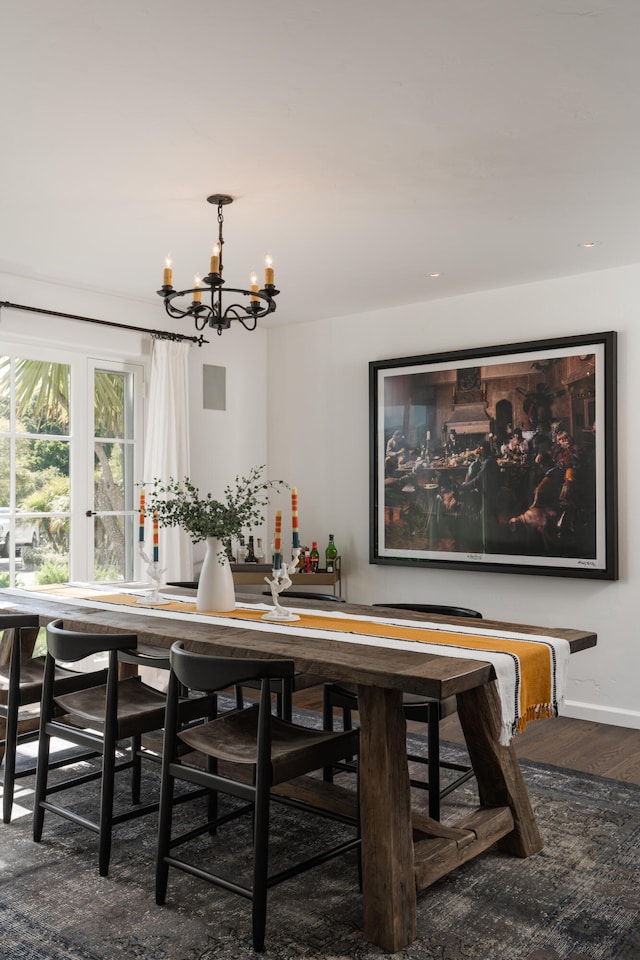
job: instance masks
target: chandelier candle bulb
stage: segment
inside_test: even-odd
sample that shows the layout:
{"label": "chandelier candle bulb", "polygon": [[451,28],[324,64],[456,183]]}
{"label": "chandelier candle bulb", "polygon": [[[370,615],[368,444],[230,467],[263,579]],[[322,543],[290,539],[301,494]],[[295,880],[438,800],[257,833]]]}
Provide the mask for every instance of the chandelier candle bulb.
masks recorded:
{"label": "chandelier candle bulb", "polygon": [[142,490],[140,494],[139,509],[139,542],[142,543],[144,542],[145,513],[145,494]]}
{"label": "chandelier candle bulb", "polygon": [[165,264],[163,276],[163,285],[170,287],[172,286],[172,261],[170,255],[166,255]]}
{"label": "chandelier candle bulb", "polygon": [[273,262],[271,256],[267,255],[265,258],[265,285],[274,285],[274,271],[272,266]]}
{"label": "chandelier candle bulb", "polygon": [[299,537],[299,524],[298,501],[298,492],[296,487],[293,487],[291,493],[292,525],[292,544],[293,548],[297,548],[300,546]]}
{"label": "chandelier candle bulb", "polygon": [[[250,278],[251,290],[252,294],[257,294],[259,289],[257,278],[257,274],[254,272],[252,272]],[[251,298],[251,302],[259,302],[259,297],[252,295]]]}
{"label": "chandelier candle bulb", "polygon": [[194,286],[195,288],[193,296],[193,302],[200,303],[202,295],[201,286],[201,278],[197,273],[194,278]]}
{"label": "chandelier candle bulb", "polygon": [[210,260],[210,272],[213,274],[217,274],[221,271],[219,270],[220,260],[220,245],[217,241],[213,247],[213,251]]}
{"label": "chandelier candle bulb", "polygon": [[158,557],[159,553],[158,546],[159,541],[158,520],[158,513],[154,511],[153,516],[153,559],[154,563],[158,563]]}

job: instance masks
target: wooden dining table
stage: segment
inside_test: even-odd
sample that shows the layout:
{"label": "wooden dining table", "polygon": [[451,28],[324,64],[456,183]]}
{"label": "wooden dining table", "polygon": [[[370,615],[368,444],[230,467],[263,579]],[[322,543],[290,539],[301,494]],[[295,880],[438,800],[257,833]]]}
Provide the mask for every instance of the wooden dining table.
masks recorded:
{"label": "wooden dining table", "polygon": [[[500,744],[501,709],[492,665],[486,661],[431,654],[427,646],[419,651],[294,635],[284,626],[276,632],[264,632],[254,627],[201,622],[188,616],[178,619],[135,607],[105,609],[96,606],[96,599],[68,602],[60,597],[5,591],[0,595],[0,612],[37,612],[43,624],[59,616],[69,629],[136,633],[142,644],[166,648],[178,639],[195,652],[237,657],[291,658],[300,673],[357,685],[360,722],[360,807],[362,842],[362,894],[364,935],[391,954],[402,949],[417,937],[417,893],[496,843],[504,853],[526,858],[542,850],[542,841],[513,746]],[[412,810],[406,747],[406,724],[402,704],[403,691],[441,700],[456,695],[460,721],[477,781],[480,805],[466,812],[456,825],[444,825]],[[475,620],[474,627],[567,639],[572,654],[596,645],[596,634],[586,630]],[[384,608],[341,603],[340,613],[385,617]],[[438,616],[402,611],[403,620],[438,621]],[[324,607],[319,600],[294,600],[290,605],[316,610]],[[446,617],[446,624],[463,627],[469,622]],[[242,599],[258,602],[256,595]],[[398,615],[389,609],[386,616]]]}

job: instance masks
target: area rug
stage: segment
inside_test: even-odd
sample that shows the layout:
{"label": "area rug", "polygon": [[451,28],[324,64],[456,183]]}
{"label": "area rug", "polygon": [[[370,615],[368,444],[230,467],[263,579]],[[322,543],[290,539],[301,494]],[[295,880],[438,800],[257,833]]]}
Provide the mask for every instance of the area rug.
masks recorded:
{"label": "area rug", "polygon": [[[418,939],[393,956],[410,960],[640,960],[640,787],[525,762],[521,763],[545,845],[541,853],[524,861],[490,850],[418,895]],[[158,908],[154,900],[155,815],[116,828],[109,877],[97,875],[97,841],[94,836],[48,813],[41,844],[31,841],[31,815],[18,816],[10,825],[0,825],[0,957],[4,960],[234,960],[252,957],[249,902],[176,871],[170,871],[167,904]],[[364,939],[355,857],[352,853],[272,889],[269,898],[265,957],[269,960],[371,960],[389,955]],[[278,869],[296,849],[310,853],[313,845],[341,835],[345,826],[311,817],[278,805],[273,816],[272,853]],[[234,823],[220,830],[218,840],[231,875],[246,874],[250,853],[247,824]],[[456,820],[463,806],[477,803],[472,783],[447,798],[442,819]],[[95,785],[87,785],[81,806],[91,811]],[[147,795],[157,789],[157,772],[145,776]],[[445,752],[456,759],[460,748],[445,744]],[[28,792],[18,801],[30,810],[32,798]],[[179,817],[189,817],[192,804],[180,808]],[[32,780],[22,780],[21,791],[32,786]],[[118,801],[127,803],[124,784]],[[210,841],[199,839],[201,850]]]}

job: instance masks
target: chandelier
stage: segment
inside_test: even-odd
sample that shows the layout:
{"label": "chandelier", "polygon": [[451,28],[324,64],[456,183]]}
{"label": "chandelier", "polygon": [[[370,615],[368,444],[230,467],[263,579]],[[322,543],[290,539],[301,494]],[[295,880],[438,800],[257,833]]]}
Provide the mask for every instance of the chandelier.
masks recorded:
{"label": "chandelier", "polygon": [[[193,317],[197,331],[201,331],[207,326],[217,329],[218,335],[230,327],[232,319],[238,320],[246,330],[252,331],[256,329],[258,319],[274,312],[276,308],[275,297],[279,292],[274,286],[274,273],[271,257],[265,257],[265,284],[260,289],[256,273],[251,273],[250,288],[225,287],[223,276],[223,207],[233,202],[233,197],[223,194],[215,194],[207,198],[207,202],[217,205],[218,239],[213,248],[208,275],[202,278],[196,273],[193,288],[176,291],[172,284],[172,262],[169,254],[166,259],[162,287],[156,292],[163,298],[167,314],[174,318]],[[228,299],[233,293],[246,298],[244,302],[229,303]],[[192,302],[179,304],[174,301],[190,296]],[[203,293],[207,302],[203,303]],[[208,290],[201,285],[207,284]]]}

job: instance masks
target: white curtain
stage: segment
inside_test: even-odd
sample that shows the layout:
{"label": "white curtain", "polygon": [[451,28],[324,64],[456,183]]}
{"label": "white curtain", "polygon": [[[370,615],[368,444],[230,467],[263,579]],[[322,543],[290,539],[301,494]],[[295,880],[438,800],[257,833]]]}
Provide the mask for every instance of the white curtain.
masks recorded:
{"label": "white curtain", "polygon": [[[152,347],[151,366],[144,459],[144,482],[149,483],[157,478],[165,482],[172,477],[180,481],[190,474],[189,432],[188,375],[189,341],[176,342],[154,338]],[[192,549],[189,537],[179,528],[161,527],[159,531],[159,565],[166,570],[162,580],[192,580]]]}

